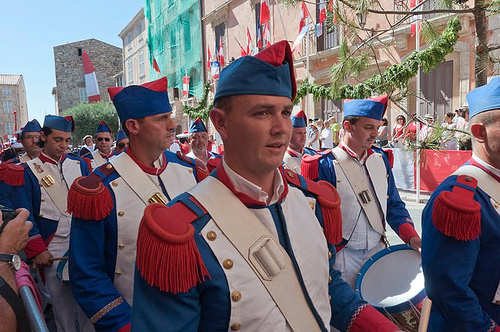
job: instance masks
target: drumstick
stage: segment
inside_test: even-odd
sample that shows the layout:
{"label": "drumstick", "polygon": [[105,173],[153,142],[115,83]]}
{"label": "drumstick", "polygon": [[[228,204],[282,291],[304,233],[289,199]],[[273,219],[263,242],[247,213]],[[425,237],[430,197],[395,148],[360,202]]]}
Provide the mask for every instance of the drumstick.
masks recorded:
{"label": "drumstick", "polygon": [[50,261],[57,261],[68,260],[68,257],[66,256],[62,256],[64,257],[53,257],[48,260]]}
{"label": "drumstick", "polygon": [[427,296],[423,301],[421,312],[420,320],[419,321],[418,332],[425,332],[427,331],[430,315],[432,304],[432,302]]}

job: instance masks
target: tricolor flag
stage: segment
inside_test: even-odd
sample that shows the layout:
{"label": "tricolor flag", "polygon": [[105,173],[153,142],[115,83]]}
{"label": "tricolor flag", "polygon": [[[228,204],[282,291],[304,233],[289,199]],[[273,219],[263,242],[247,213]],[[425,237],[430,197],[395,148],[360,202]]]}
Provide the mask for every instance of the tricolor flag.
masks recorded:
{"label": "tricolor flag", "polygon": [[296,50],[300,47],[302,40],[308,31],[311,25],[311,22],[303,27],[296,39],[292,47],[292,52]]}
{"label": "tricolor flag", "polygon": [[220,66],[221,68],[225,66],[225,59],[224,57],[223,42],[221,37],[219,44],[219,58]]}
{"label": "tricolor flag", "polygon": [[100,97],[97,79],[96,77],[95,70],[86,51],[84,49],[82,57],[84,68],[85,83],[86,91],[88,98],[89,102],[96,102],[100,101]]}
{"label": "tricolor flag", "polygon": [[251,55],[251,52],[253,52],[253,48],[251,36],[249,30],[248,26],[247,29],[247,38],[246,53],[249,55]]}
{"label": "tricolor flag", "polygon": [[211,62],[211,66],[212,82],[219,78],[220,68],[220,63],[217,61],[213,61]]}
{"label": "tricolor flag", "polygon": [[319,7],[319,22],[317,23],[323,23],[326,18],[327,13],[326,6],[326,1],[328,0],[320,0]]}
{"label": "tricolor flag", "polygon": [[189,88],[190,78],[191,77],[187,76],[187,70],[186,72],[186,76],[183,77],[183,99],[185,96],[186,100],[189,96]]}
{"label": "tricolor flag", "polygon": [[306,24],[309,16],[309,12],[305,3],[303,1],[302,3],[300,15],[299,32],[299,34],[302,30],[302,29]]}

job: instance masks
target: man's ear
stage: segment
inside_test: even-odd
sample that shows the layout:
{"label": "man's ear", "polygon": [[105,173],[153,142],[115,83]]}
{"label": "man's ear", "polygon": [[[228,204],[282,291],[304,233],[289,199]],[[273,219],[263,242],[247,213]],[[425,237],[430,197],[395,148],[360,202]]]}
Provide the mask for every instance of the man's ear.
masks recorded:
{"label": "man's ear", "polygon": [[44,142],[48,139],[47,138],[44,132],[42,131],[40,131],[40,140]]}
{"label": "man's ear", "polygon": [[477,142],[484,143],[486,140],[486,131],[485,126],[481,123],[475,123],[470,125],[470,130],[473,137]]}
{"label": "man's ear", "polygon": [[138,134],[140,125],[139,121],[138,121],[135,119],[127,119],[123,125],[124,126],[127,128],[130,134]]}
{"label": "man's ear", "polygon": [[227,113],[222,110],[217,108],[213,108],[210,112],[209,116],[210,116],[211,121],[215,128],[219,133],[222,139],[228,138],[227,137]]}
{"label": "man's ear", "polygon": [[343,127],[345,131],[350,132],[353,130],[353,126],[350,121],[345,121],[342,123],[342,127]]}

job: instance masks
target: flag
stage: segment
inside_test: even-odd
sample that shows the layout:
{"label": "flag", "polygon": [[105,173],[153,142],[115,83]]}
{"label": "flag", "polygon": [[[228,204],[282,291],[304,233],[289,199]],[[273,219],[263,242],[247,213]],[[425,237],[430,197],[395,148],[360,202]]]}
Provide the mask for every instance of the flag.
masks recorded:
{"label": "flag", "polygon": [[269,21],[270,19],[270,14],[269,7],[267,3],[267,0],[261,0],[260,3],[260,19],[259,24],[262,25]]}
{"label": "flag", "polygon": [[326,18],[327,13],[326,10],[326,0],[320,0],[319,9],[319,24],[323,23]]}
{"label": "flag", "polygon": [[303,27],[296,39],[292,47],[292,52],[296,50],[300,47],[302,40],[309,29],[311,23],[310,23]]}
{"label": "flag", "polygon": [[155,71],[159,74],[161,74],[158,64],[155,58],[154,59],[154,54],[153,56],[153,61],[152,66]]}
{"label": "flag", "polygon": [[253,48],[251,36],[249,30],[247,26],[247,38],[246,53],[249,55],[251,55],[251,50],[253,53]]}
{"label": "flag", "polygon": [[302,30],[302,29],[306,24],[309,16],[309,12],[305,3],[303,1],[302,3],[300,15],[299,32],[299,34]]}
{"label": "flag", "polygon": [[269,26],[270,22],[268,21],[264,24],[263,28],[262,39],[262,45],[265,45],[266,48],[270,46],[271,46],[270,37],[270,30]]}
{"label": "flag", "polygon": [[207,63],[207,70],[210,71],[211,69],[211,54],[209,46],[208,47]]}
{"label": "flag", "polygon": [[240,48],[240,54],[242,57],[248,55],[248,53],[247,52],[236,38],[235,36],[235,39]]}
{"label": "flag", "polygon": [[220,68],[220,63],[217,61],[213,61],[211,62],[211,66],[212,82],[219,78]]}
{"label": "flag", "polygon": [[314,26],[315,30],[314,31],[316,37],[320,37],[322,35],[323,31],[322,27],[322,23],[319,23]]}
{"label": "flag", "polygon": [[[414,37],[416,34],[417,26],[420,32],[421,27],[420,25],[421,15],[412,15],[411,20],[410,18],[411,24],[411,37]],[[413,11],[415,10],[416,4],[416,0],[410,0],[410,10]],[[421,1],[422,0],[418,0],[419,5]]]}
{"label": "flag", "polygon": [[85,83],[86,91],[88,98],[89,102],[96,102],[100,101],[100,97],[97,79],[96,77],[95,70],[86,51],[84,49],[82,56],[83,63],[84,69]]}
{"label": "flag", "polygon": [[224,53],[223,46],[223,42],[221,37],[219,44],[219,57],[220,67],[224,67],[225,63]]}
{"label": "flag", "polygon": [[188,98],[189,96],[189,88],[190,78],[191,77],[187,76],[187,70],[186,72],[186,76],[183,77],[183,99],[184,97]]}
{"label": "flag", "polygon": [[337,24],[338,23],[338,19],[336,10],[337,6],[336,0],[334,4],[334,0],[330,0],[328,3],[328,10],[332,12],[333,12],[334,16],[333,19],[333,23]]}

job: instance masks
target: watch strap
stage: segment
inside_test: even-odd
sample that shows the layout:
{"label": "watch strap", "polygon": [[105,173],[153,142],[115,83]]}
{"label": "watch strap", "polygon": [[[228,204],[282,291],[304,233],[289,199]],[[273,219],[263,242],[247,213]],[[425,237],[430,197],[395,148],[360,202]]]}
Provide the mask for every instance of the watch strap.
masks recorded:
{"label": "watch strap", "polygon": [[[30,324],[23,304],[19,296],[15,292],[9,284],[0,276],[0,297],[3,297],[11,307],[15,314],[18,326],[22,332],[27,332],[31,331]],[[2,256],[8,256],[7,254]]]}
{"label": "watch strap", "polygon": [[10,264],[12,269],[14,270],[14,267],[12,261],[14,257],[14,255],[12,254],[0,254],[0,261],[6,262]]}

